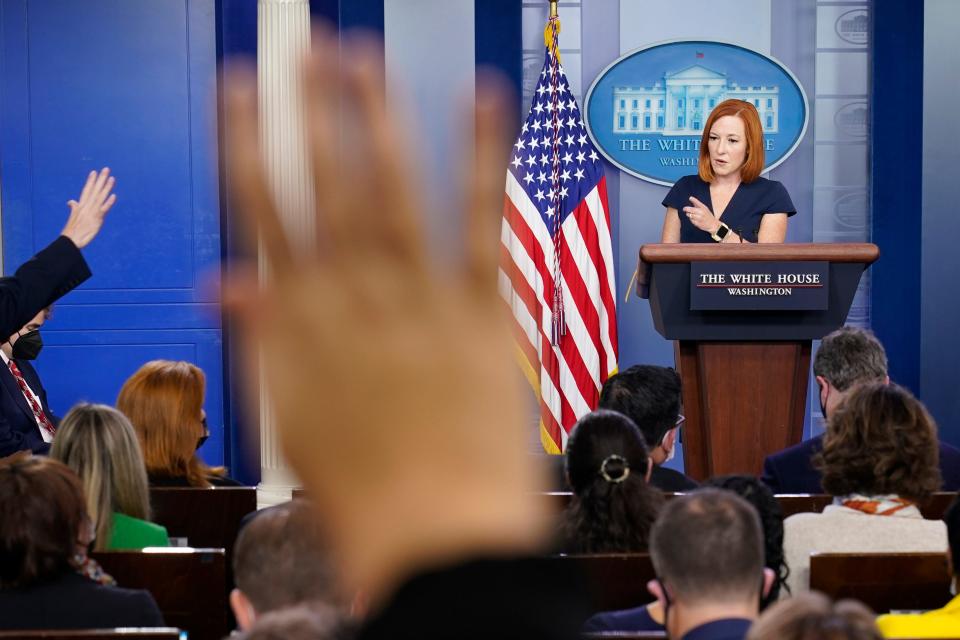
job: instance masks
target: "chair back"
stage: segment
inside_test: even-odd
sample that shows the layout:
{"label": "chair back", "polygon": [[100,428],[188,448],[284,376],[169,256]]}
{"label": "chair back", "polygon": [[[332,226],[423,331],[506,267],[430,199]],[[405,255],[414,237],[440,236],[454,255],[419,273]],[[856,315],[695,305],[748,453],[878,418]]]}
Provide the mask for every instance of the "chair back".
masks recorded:
{"label": "chair back", "polygon": [[591,609],[596,612],[636,607],[651,602],[653,598],[646,588],[647,583],[656,576],[648,553],[617,553],[612,554],[557,555],[541,559],[545,564],[560,563],[573,566],[575,571],[582,575],[590,601]]}
{"label": "chair back", "polygon": [[949,574],[946,553],[816,553],[811,555],[810,572],[810,588],[824,593],[834,599],[843,598],[853,598],[859,600],[879,614],[894,610],[925,610],[941,608],[951,599]]}
{"label": "chair back", "polygon": [[166,623],[188,632],[191,640],[220,640],[229,633],[226,562],[224,549],[156,548],[143,551],[115,551],[97,552],[91,555],[117,582],[120,587],[149,590],[157,603]]}

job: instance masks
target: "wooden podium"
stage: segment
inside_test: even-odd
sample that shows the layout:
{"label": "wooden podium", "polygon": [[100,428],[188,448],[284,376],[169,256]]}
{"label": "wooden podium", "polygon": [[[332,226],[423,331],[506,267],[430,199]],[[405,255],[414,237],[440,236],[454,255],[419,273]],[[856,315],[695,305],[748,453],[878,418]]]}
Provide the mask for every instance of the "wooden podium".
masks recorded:
{"label": "wooden podium", "polygon": [[[714,475],[733,473],[759,475],[764,456],[801,441],[808,386],[812,342],[844,324],[862,273],[880,254],[874,244],[649,244],[640,248],[640,285],[648,285],[651,311],[656,329],[663,337],[675,341],[676,366],[682,380],[684,412],[683,450],[686,473],[699,481]],[[753,263],[750,268],[780,268],[786,263],[818,263],[827,275],[824,285],[826,298],[820,308],[776,309],[751,308],[711,310],[691,309],[693,273],[703,271],[705,263]],[[744,306],[758,303],[744,298]]]}

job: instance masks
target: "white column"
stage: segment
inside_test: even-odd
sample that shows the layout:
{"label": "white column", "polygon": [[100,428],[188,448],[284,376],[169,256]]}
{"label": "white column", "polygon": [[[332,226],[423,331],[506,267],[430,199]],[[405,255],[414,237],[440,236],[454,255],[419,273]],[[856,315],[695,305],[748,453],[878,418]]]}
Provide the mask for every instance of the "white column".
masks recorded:
{"label": "white column", "polygon": [[[302,62],[310,47],[310,23],[309,0],[258,0],[258,78],[260,134],[264,165],[289,237],[294,246],[314,238],[314,209],[313,188],[307,150],[302,97]],[[260,391],[261,482],[258,488],[258,505],[262,507],[289,500],[292,489],[299,484],[283,458],[277,441],[275,419],[262,377]],[[259,268],[261,279],[269,278],[267,265],[261,257]]]}

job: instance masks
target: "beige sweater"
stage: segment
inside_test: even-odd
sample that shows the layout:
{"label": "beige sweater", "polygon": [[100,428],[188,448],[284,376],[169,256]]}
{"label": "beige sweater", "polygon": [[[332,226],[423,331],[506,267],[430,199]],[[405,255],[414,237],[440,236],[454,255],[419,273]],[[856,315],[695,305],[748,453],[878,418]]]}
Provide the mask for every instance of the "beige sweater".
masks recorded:
{"label": "beige sweater", "polygon": [[924,520],[917,507],[910,507],[890,516],[871,515],[842,506],[830,505],[821,513],[802,513],[788,517],[784,522],[784,545],[785,559],[791,571],[787,581],[793,594],[809,590],[810,554],[820,552],[945,552],[948,546],[946,527],[942,521]]}

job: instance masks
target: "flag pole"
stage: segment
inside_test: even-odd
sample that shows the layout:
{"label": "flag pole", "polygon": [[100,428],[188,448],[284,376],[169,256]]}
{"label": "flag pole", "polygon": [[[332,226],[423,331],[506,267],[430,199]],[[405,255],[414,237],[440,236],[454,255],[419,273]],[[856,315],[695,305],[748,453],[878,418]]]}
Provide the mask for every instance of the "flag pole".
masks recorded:
{"label": "flag pole", "polygon": [[558,17],[558,0],[549,0],[550,10],[549,17],[552,18]]}

